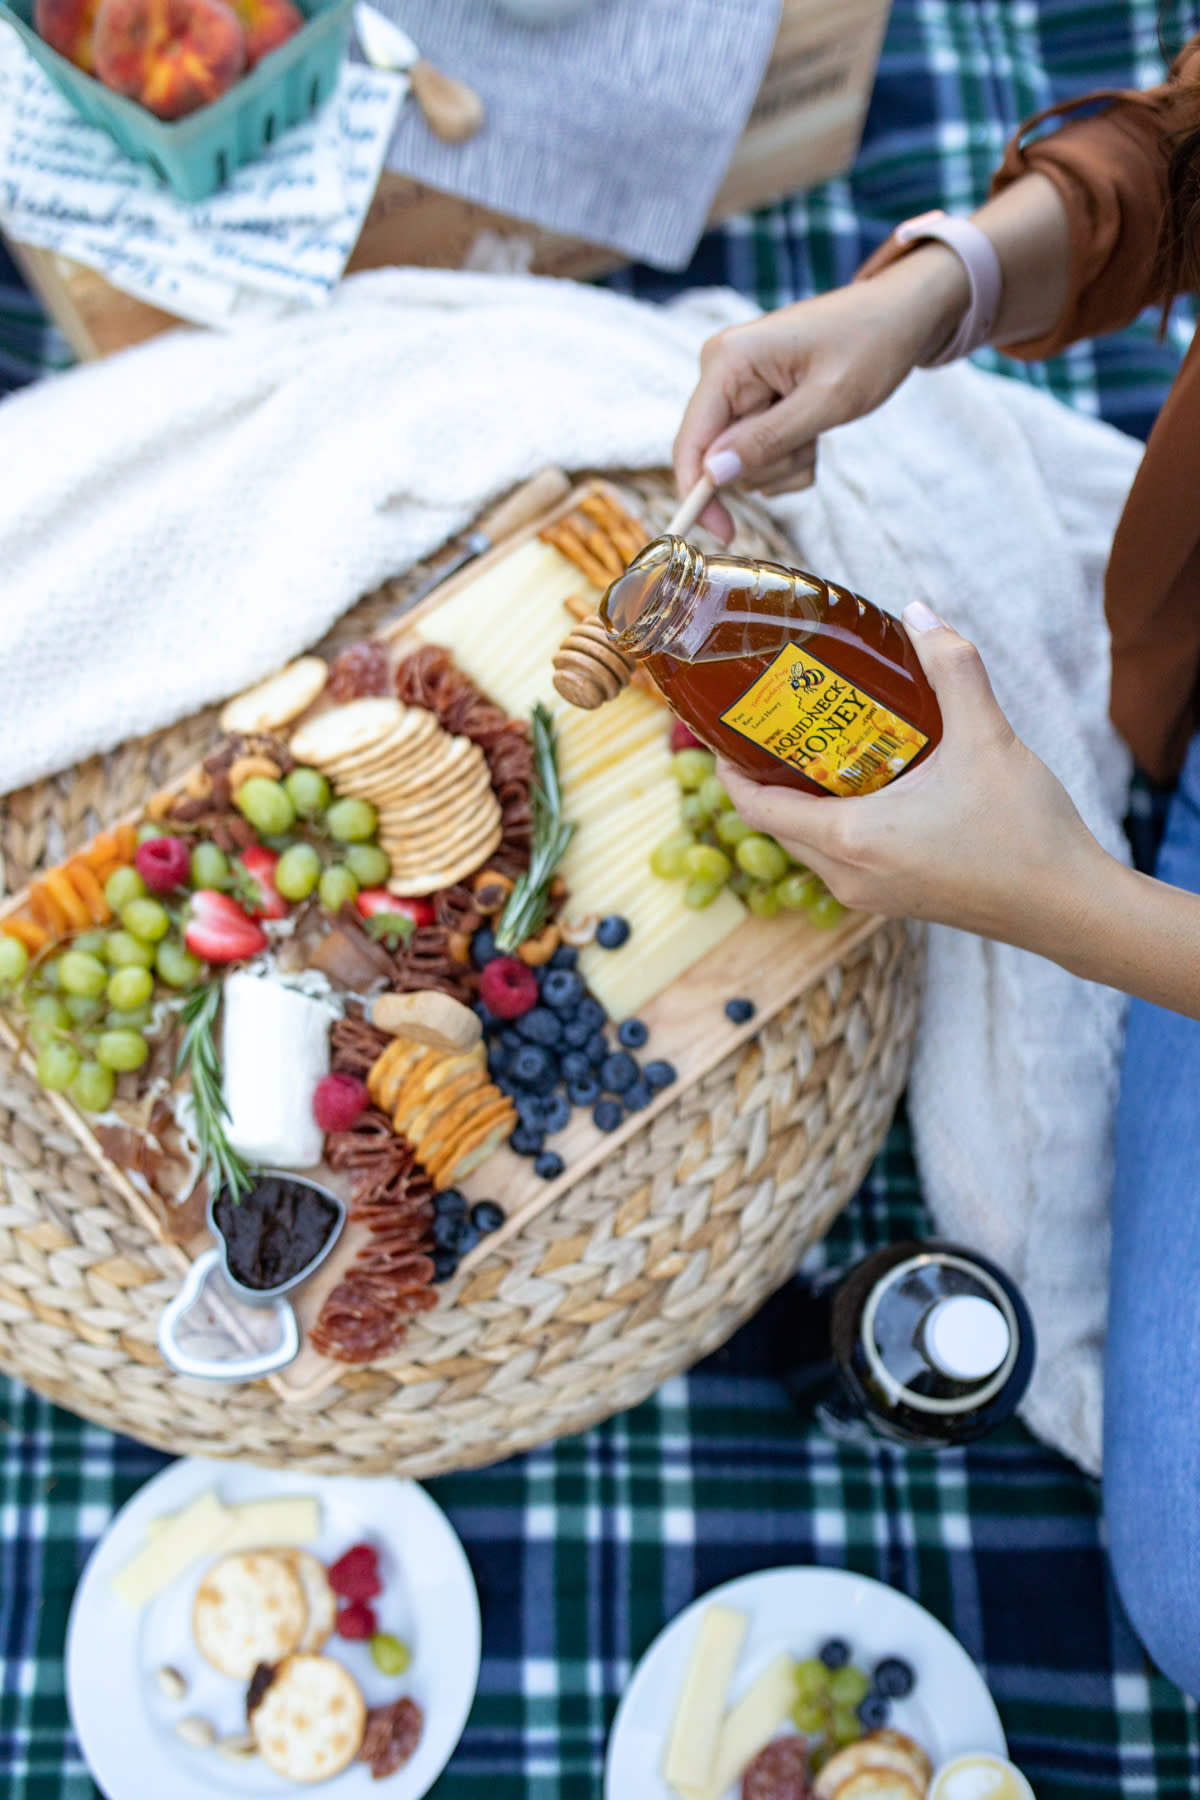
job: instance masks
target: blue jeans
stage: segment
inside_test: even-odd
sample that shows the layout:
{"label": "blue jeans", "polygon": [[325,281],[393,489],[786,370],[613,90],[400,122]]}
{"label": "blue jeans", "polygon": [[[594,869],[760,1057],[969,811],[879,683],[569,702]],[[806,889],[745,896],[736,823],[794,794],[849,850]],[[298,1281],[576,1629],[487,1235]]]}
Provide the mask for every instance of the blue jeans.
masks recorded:
{"label": "blue jeans", "polygon": [[[1125,1608],[1152,1659],[1184,1692],[1200,1697],[1200,1023],[1135,1000],[1130,1011],[1117,1122],[1110,1308],[1106,1351],[1104,1489],[1113,1570]],[[1175,886],[1200,893],[1200,736],[1194,739],[1170,811],[1155,874]]]}

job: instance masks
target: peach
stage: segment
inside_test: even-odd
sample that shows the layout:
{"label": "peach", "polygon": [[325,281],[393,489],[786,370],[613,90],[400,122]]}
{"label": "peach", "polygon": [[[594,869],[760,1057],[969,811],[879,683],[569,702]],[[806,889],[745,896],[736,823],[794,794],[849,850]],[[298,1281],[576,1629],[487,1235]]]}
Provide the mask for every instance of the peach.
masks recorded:
{"label": "peach", "polygon": [[221,0],[99,0],[94,37],[96,73],[105,84],[141,104],[162,120],[176,120],[215,100],[235,83],[247,66],[244,32],[232,9]]}
{"label": "peach", "polygon": [[85,72],[92,73],[94,68],[93,41],[95,17],[99,0],[35,0],[34,22],[37,32],[54,49]]}
{"label": "peach", "polygon": [[247,65],[251,69],[267,54],[275,49],[302,28],[305,18],[292,0],[228,0],[243,27],[246,43]]}

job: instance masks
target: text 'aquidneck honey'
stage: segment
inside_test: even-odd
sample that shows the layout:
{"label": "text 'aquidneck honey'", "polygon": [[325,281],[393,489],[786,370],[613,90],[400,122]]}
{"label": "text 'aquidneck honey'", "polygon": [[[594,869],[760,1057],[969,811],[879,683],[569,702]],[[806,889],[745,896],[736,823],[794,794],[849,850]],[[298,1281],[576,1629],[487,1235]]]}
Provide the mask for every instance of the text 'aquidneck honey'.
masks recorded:
{"label": "text 'aquidneck honey'", "polygon": [[942,720],[935,696],[905,630],[889,614],[848,590],[810,574],[723,553],[709,556],[678,537],[664,536],[647,545],[604,595],[599,616],[618,650],[641,661],[677,714],[711,747],[753,779],[846,798],[873,793],[914,767],[941,739]]}

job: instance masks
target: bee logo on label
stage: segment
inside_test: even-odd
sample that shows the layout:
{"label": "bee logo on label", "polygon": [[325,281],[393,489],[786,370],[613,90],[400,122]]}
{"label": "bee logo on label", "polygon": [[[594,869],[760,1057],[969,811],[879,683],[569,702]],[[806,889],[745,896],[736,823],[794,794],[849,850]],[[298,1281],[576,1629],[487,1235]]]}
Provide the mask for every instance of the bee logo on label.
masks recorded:
{"label": "bee logo on label", "polygon": [[789,676],[790,686],[794,692],[806,691],[822,684],[825,678],[823,671],[818,668],[798,662],[792,664]]}

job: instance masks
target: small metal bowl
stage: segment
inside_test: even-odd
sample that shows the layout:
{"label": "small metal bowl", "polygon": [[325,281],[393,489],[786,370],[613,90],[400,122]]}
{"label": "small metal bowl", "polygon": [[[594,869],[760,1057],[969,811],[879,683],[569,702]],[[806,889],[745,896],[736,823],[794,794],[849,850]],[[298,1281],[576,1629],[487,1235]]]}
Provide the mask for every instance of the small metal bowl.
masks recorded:
{"label": "small metal bowl", "polygon": [[334,1224],[325,1243],[309,1262],[285,1281],[269,1288],[252,1288],[241,1283],[231,1272],[228,1265],[228,1246],[215,1217],[216,1197],[210,1195],[207,1212],[207,1222],[219,1251],[222,1273],[230,1289],[238,1298],[251,1305],[269,1306],[308,1279],[331,1253],[345,1226],[348,1214],[346,1203],[341,1196],[322,1184],[291,1170],[264,1168],[254,1171],[259,1178],[272,1178],[308,1188],[333,1204],[337,1214]]}
{"label": "small metal bowl", "polygon": [[[239,1319],[240,1306],[221,1271],[221,1250],[214,1245],[193,1263],[177,1296],[162,1310],[157,1333],[158,1348],[165,1362],[179,1374],[194,1379],[233,1384],[249,1382],[278,1372],[294,1361],[300,1350],[300,1331],[289,1300],[273,1300],[275,1343],[257,1343],[246,1318]],[[233,1354],[203,1354],[204,1323],[215,1326],[233,1346]],[[189,1339],[188,1320],[198,1306],[208,1315],[202,1323],[201,1348]],[[254,1317],[261,1320],[268,1308],[254,1308]]]}

